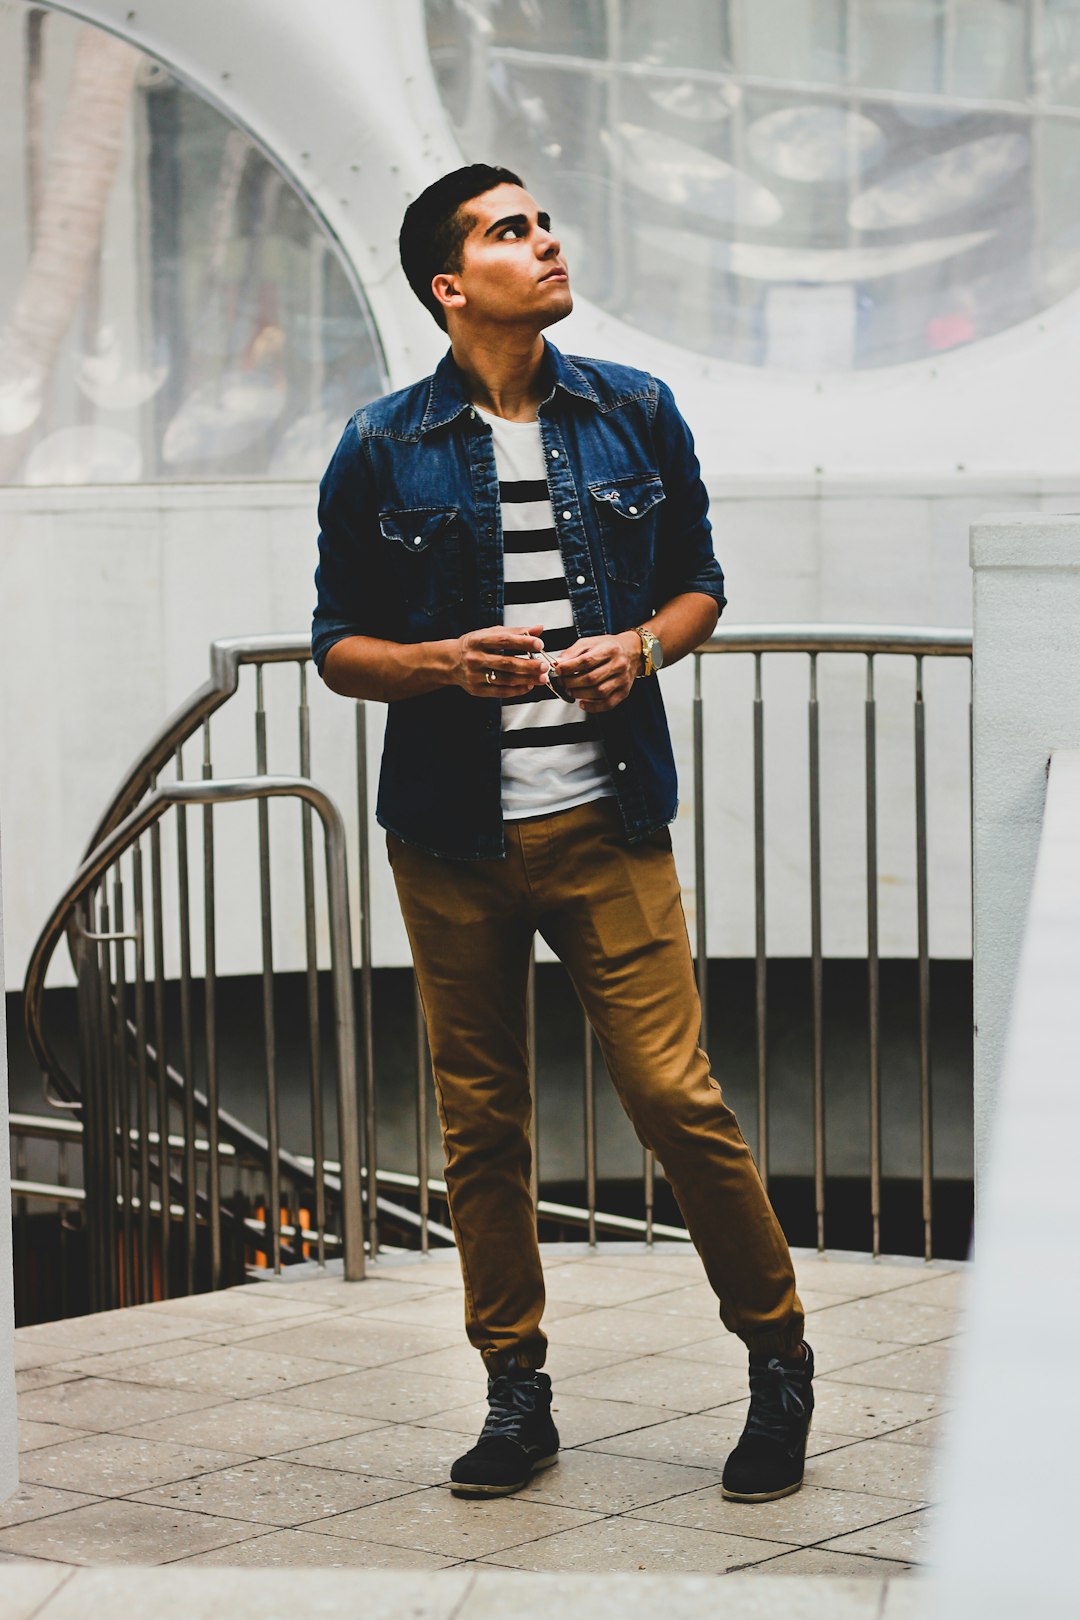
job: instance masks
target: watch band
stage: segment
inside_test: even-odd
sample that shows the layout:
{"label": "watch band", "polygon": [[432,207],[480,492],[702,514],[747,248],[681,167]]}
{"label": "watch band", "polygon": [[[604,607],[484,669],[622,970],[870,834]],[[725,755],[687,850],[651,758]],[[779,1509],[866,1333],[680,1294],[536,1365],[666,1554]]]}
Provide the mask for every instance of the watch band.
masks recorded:
{"label": "watch band", "polygon": [[636,630],[642,645],[643,668],[640,678],[647,678],[655,675],[655,667],[653,661],[653,645],[656,639],[652,632],[639,625]]}

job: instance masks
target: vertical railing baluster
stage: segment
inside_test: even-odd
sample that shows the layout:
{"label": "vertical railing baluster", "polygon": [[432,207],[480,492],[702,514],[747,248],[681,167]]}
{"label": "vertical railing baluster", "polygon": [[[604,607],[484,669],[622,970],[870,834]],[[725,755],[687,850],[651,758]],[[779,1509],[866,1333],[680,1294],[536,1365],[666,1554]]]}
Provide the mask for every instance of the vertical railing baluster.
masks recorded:
{"label": "vertical railing baluster", "polygon": [[921,1182],[925,1258],[928,1262],[933,1256],[932,1222],[933,1210],[932,1080],[930,1034],[930,977],[929,952],[927,795],[925,711],[922,655],[917,655],[915,661],[916,686],[914,712],[916,821],[919,1036]]}
{"label": "vertical railing baluster", "polygon": [[362,1064],[367,1170],[368,1247],[372,1260],[377,1256],[379,1243],[377,1122],[373,1038],[372,944],[371,923],[369,813],[366,706],[361,700],[357,705],[357,730],[356,734],[358,821],[360,930],[361,1015],[363,1025]]}
{"label": "vertical railing baluster", "polygon": [[[170,1103],[168,1091],[165,1001],[164,922],[163,903],[163,871],[160,822],[156,820],[150,830],[154,958],[153,1007],[156,1060],[155,1066],[160,1198],[159,1220],[160,1246],[160,1283],[162,1300],[170,1298],[171,1207]],[[157,777],[151,779],[151,792],[157,787]]]}
{"label": "vertical railing baluster", "polygon": [[530,951],[526,996],[527,1069],[530,1100],[530,1188],[535,1218],[539,1200],[539,1128],[536,1053],[536,969],[535,950]]}
{"label": "vertical railing baluster", "polygon": [[693,733],[694,805],[694,848],[696,964],[700,1011],[699,1042],[704,1049],[708,1048],[708,990],[707,909],[705,854],[705,807],[706,799],[702,678],[702,654],[694,653],[694,675],[692,709]]}
{"label": "vertical railing baluster", "polygon": [[595,1055],[594,1034],[588,1017],[584,1015],[584,1142],[587,1224],[587,1236],[589,1245],[595,1247],[597,1239],[597,1147],[595,1093]]}
{"label": "vertical railing baluster", "polygon": [[[13,1241],[16,1274],[18,1282],[14,1304],[16,1326],[27,1325],[32,1314],[32,1303],[29,1260],[30,1253],[28,1200],[23,1194],[14,1200]],[[22,1133],[15,1134],[14,1173],[16,1181],[26,1181],[28,1174],[26,1139]]]}
{"label": "vertical railing baluster", "polygon": [[416,1035],[416,1104],[418,1202],[421,1252],[427,1253],[429,1249],[429,1219],[430,1215],[429,1182],[428,1116],[427,1109],[429,1050],[425,1019],[418,981],[414,975],[414,988]]}
{"label": "vertical railing baluster", "polygon": [[152,1299],[151,1225],[150,1107],[147,1047],[145,899],[142,841],[136,841],[132,849],[133,896],[135,945],[134,1021],[135,1025],[139,1206],[139,1290],[141,1302]]}
{"label": "vertical railing baluster", "polygon": [[[110,944],[103,938],[97,945],[99,968],[98,978],[102,1116],[105,1149],[102,1168],[102,1186],[104,1198],[105,1299],[110,1310],[118,1304],[117,1254],[116,1249],[117,1156],[114,1055],[115,1051]],[[110,912],[107,899],[107,876],[104,876],[98,906],[97,932],[104,936],[110,931]]]}
{"label": "vertical railing baluster", "polygon": [[[181,1046],[183,1069],[183,1154],[185,1258],[186,1294],[195,1293],[197,1264],[197,1171],[195,1106],[194,1041],[192,1015],[192,996],[190,888],[188,832],[186,807],[178,805],[175,810],[177,821],[177,862],[180,945],[180,1000]],[[177,781],[184,778],[182,746],[175,751]]]}
{"label": "vertical railing baluster", "polygon": [[99,1001],[97,983],[97,952],[86,937],[93,927],[93,900],[89,894],[75,909],[75,923],[81,934],[77,963],[77,1001],[79,1026],[82,1147],[85,1226],[87,1237],[87,1260],[89,1307],[94,1313],[105,1309],[103,1231],[101,1184],[105,1148],[100,1118],[102,1104],[97,1027]]}
{"label": "vertical railing baluster", "polygon": [[[320,1033],[312,809],[305,801],[301,806],[301,818],[308,1033],[308,1056],[311,1115],[312,1154],[314,1161],[316,1252],[318,1266],[325,1266],[326,1199],[325,1194],[325,1154]],[[310,712],[307,694],[307,664],[303,660],[299,665],[299,760],[301,777],[311,778]]]}
{"label": "vertical railing baluster", "polygon": [[119,1136],[122,1305],[129,1306],[135,1304],[135,1291],[131,1090],[128,1056],[126,957],[126,943],[122,937],[125,927],[125,905],[121,866],[119,858],[113,870],[113,924],[117,937],[113,943],[114,952],[117,1122]]}
{"label": "vertical railing baluster", "polygon": [[[207,804],[203,808],[203,879],[205,982],[204,1023],[206,1074],[208,1158],[207,1178],[210,1250],[211,1290],[219,1289],[223,1283],[221,1212],[221,1185],[219,1143],[219,1078],[216,991],[216,900],[213,807]],[[203,723],[203,750],[202,775],[204,780],[213,779],[210,722],[208,717]]]}
{"label": "vertical railing baluster", "polygon": [[810,653],[809,737],[809,822],[810,858],[812,1047],[814,1175],[817,1246],[820,1252],[825,1246],[825,1149],[822,900],[820,788],[820,730],[817,652]]}
{"label": "vertical railing baluster", "polygon": [[867,655],[867,681],[865,711],[867,913],[870,1152],[872,1251],[875,1256],[880,1255],[881,1233],[881,1087],[880,1062],[880,990],[878,916],[877,780],[876,763],[876,711],[874,653]]}
{"label": "vertical railing baluster", "polygon": [[764,733],[762,678],[762,655],[757,651],[755,657],[755,681],[753,707],[755,928],[755,1000],[758,1166],[764,1185],[768,1184],[767,1013],[766,909]]}
{"label": "vertical railing baluster", "polygon": [[[59,1302],[61,1320],[75,1313],[71,1309],[70,1294],[71,1258],[70,1227],[67,1218],[68,1206],[65,1200],[58,1204],[60,1257],[59,1274]],[[56,1170],[56,1186],[67,1189],[70,1183],[68,1142],[62,1138],[57,1141]]]}
{"label": "vertical railing baluster", "polygon": [[[262,989],[268,1159],[265,1235],[271,1268],[276,1273],[281,1272],[281,1195],[279,1109],[276,1062],[276,1038],[274,1008],[274,983],[269,825],[269,801],[262,797],[257,801],[262,959]],[[258,774],[267,774],[268,764],[263,664],[256,665],[256,767]]]}

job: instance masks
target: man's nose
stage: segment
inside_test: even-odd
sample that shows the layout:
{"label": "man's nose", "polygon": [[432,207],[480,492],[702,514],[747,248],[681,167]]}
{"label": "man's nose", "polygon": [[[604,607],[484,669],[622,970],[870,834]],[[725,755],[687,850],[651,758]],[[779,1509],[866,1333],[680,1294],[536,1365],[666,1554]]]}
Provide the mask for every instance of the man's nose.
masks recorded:
{"label": "man's nose", "polygon": [[540,230],[539,235],[539,255],[543,258],[558,257],[561,251],[561,244],[558,238],[550,231]]}

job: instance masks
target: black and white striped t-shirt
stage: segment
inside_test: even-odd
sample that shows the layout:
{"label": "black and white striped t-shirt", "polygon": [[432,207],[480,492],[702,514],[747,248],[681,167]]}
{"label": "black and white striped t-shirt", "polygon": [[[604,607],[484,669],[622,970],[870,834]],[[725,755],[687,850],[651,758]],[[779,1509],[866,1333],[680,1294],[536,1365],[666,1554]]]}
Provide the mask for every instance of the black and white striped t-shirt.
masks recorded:
{"label": "black and white striped t-shirt", "polygon": [[[515,423],[482,411],[491,428],[499,482],[503,537],[505,598],[504,625],[518,627],[542,624],[545,650],[554,657],[578,640],[551,508],[538,421]],[[542,687],[525,698],[505,700],[502,707],[502,809],[506,819],[556,813],[614,793],[594,721],[575,704],[564,703]]]}

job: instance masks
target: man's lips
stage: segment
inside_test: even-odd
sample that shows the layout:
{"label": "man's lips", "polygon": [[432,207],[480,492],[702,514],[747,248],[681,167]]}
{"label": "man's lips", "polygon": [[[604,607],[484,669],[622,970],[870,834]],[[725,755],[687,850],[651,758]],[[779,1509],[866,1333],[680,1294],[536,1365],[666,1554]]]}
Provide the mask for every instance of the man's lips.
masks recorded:
{"label": "man's lips", "polygon": [[563,268],[556,268],[540,278],[541,283],[554,279],[565,281],[568,280],[568,272]]}

